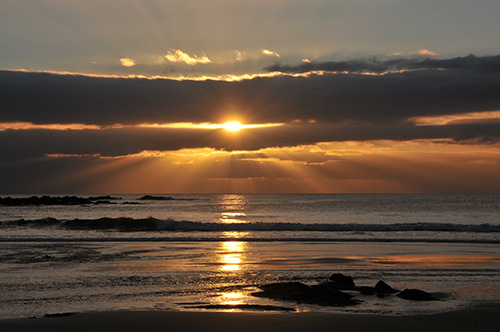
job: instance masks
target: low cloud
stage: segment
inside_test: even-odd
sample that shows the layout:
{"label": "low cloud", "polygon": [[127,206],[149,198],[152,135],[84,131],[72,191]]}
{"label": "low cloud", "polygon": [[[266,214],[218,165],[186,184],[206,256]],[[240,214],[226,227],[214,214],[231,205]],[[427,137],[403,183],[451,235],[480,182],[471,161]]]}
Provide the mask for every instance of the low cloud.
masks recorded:
{"label": "low cloud", "polygon": [[29,158],[38,158],[48,155],[97,155],[113,157],[137,154],[145,150],[162,151],[174,151],[184,149],[210,148],[229,151],[253,151],[266,148],[281,148],[315,144],[321,142],[365,141],[381,140],[402,141],[447,139],[451,142],[467,144],[496,144],[500,142],[500,120],[482,122],[475,122],[442,126],[415,126],[411,124],[388,125],[360,124],[291,124],[274,127],[254,128],[241,131],[236,134],[220,129],[145,128],[140,127],[76,130],[49,130],[45,129],[7,130],[0,132],[0,154],[4,162]]}
{"label": "low cloud", "polygon": [[395,143],[383,141],[360,143],[333,143],[299,147],[291,149],[265,149],[254,152],[238,153],[221,152],[209,149],[180,151],[171,153],[151,151],[127,157],[108,158],[93,154],[83,155],[64,155],[34,158],[20,162],[0,163],[1,192],[5,194],[24,193],[71,193],[165,192],[166,188],[173,193],[212,192],[343,192],[444,192],[498,192],[500,181],[499,171],[500,157],[496,147],[478,147],[446,146],[446,143],[424,142]]}
{"label": "low cloud", "polygon": [[183,62],[190,66],[193,66],[197,64],[205,64],[213,62],[208,58],[206,54],[203,53],[201,56],[194,55],[192,56],[178,49],[173,49],[175,50],[171,50],[166,54],[164,56],[165,59],[171,62]]}

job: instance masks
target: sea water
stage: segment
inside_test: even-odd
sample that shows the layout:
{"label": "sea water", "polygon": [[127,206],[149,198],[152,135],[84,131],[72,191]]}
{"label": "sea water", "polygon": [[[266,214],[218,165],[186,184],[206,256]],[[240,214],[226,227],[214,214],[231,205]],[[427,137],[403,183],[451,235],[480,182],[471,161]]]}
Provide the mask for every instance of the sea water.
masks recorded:
{"label": "sea water", "polygon": [[[500,195],[363,194],[343,195],[282,194],[278,195],[155,195],[173,199],[157,200],[141,200],[142,195],[112,195],[111,204],[89,204],[69,206],[0,206],[0,317],[23,317],[65,312],[132,309],[141,310],[243,310],[247,304],[254,310],[271,305],[298,311],[323,311],[389,314],[431,313],[500,303]],[[253,296],[260,285],[276,282],[296,281],[311,285],[325,281],[333,272],[351,275],[358,286],[374,286],[379,279],[398,289],[415,288],[438,294],[442,301],[422,302],[410,301],[394,296],[382,298],[351,292],[362,304],[346,307],[330,307],[269,300]]]}

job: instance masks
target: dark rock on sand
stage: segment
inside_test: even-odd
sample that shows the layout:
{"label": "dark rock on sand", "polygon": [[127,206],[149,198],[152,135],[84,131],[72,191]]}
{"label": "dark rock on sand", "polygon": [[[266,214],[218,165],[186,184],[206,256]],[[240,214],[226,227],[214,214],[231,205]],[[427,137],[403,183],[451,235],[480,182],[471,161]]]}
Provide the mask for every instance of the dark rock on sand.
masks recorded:
{"label": "dark rock on sand", "polygon": [[375,295],[377,292],[375,288],[376,287],[366,286],[361,286],[356,289],[362,294],[365,295]]}
{"label": "dark rock on sand", "polygon": [[393,288],[383,281],[381,280],[379,280],[375,286],[375,289],[376,293],[381,294],[394,294],[399,292],[399,291]]}
{"label": "dark rock on sand", "polygon": [[399,297],[403,299],[417,301],[428,301],[437,300],[433,295],[424,291],[417,289],[404,289],[403,291],[396,295]]}
{"label": "dark rock on sand", "polygon": [[330,288],[321,284],[317,285],[311,287],[299,282],[289,282],[287,283],[277,283],[260,286],[262,292],[253,293],[254,296],[268,298],[276,300],[289,301],[300,303],[314,304],[328,306],[347,306],[359,304],[361,302],[352,298],[353,296],[335,289]]}
{"label": "dark rock on sand", "polygon": [[286,283],[276,283],[258,286],[263,291],[251,294],[258,297],[262,297],[275,299],[289,301],[296,301],[296,299],[304,296],[310,289],[310,287],[302,283],[298,282],[290,282]]}
{"label": "dark rock on sand", "polygon": [[332,287],[341,290],[349,290],[354,289],[355,285],[355,284],[352,277],[350,276],[346,276],[341,273],[336,273],[332,275],[331,275],[329,279],[329,283],[330,283]]}
{"label": "dark rock on sand", "polygon": [[71,316],[76,314],[76,312],[67,312],[63,313],[58,313],[50,314],[46,314],[42,317],[46,318],[63,317]]}
{"label": "dark rock on sand", "polygon": [[379,280],[375,286],[376,287],[368,286],[360,286],[354,287],[354,290],[358,290],[361,294],[366,295],[376,295],[382,298],[388,295],[398,293],[399,291],[393,288],[387,284],[383,281]]}

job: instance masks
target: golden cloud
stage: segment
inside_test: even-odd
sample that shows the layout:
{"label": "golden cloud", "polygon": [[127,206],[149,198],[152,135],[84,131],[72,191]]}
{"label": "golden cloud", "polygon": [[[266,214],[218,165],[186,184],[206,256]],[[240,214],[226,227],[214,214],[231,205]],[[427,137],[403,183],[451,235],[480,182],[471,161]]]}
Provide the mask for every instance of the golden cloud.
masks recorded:
{"label": "golden cloud", "polygon": [[280,58],[280,54],[276,53],[278,52],[268,50],[266,49],[262,49],[262,54],[265,55],[274,56],[278,58]]}
{"label": "golden cloud", "polygon": [[178,49],[174,49],[169,51],[166,55],[164,55],[165,59],[171,62],[183,62],[191,66],[198,64],[205,64],[213,62],[208,58],[206,54],[202,53],[202,56],[193,55],[193,56],[190,55]]}
{"label": "golden cloud", "polygon": [[132,67],[136,65],[137,63],[134,59],[128,58],[121,58],[120,61],[121,65],[125,67]]}

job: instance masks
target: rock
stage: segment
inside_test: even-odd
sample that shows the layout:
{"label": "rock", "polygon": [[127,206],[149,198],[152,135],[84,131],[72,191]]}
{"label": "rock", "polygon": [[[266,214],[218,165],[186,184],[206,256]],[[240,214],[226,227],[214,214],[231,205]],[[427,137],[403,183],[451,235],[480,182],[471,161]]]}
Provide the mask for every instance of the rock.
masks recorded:
{"label": "rock", "polygon": [[[13,206],[29,206],[33,205],[37,206],[46,205],[74,205],[99,204],[114,204],[110,202],[103,200],[95,200],[98,198],[94,197],[86,198],[74,196],[55,197],[49,196],[32,196],[27,198],[14,198],[8,197],[4,198],[0,198],[0,205]],[[108,197],[107,195],[102,197]]]}
{"label": "rock", "polygon": [[379,280],[375,286],[375,289],[376,293],[381,294],[394,294],[399,292],[399,291],[393,288],[383,281],[381,280]]}
{"label": "rock", "polygon": [[290,282],[286,283],[275,283],[271,284],[263,285],[259,287],[262,291],[257,293],[251,294],[255,296],[281,300],[295,301],[300,298],[304,297],[306,293],[310,290],[310,287],[302,283],[298,282]]}
{"label": "rock", "polygon": [[346,276],[340,273],[336,273],[329,277],[329,282],[331,285],[333,287],[340,290],[349,290],[354,289],[355,285],[355,284],[352,277],[350,276]]}
{"label": "rock", "polygon": [[352,295],[340,291],[336,289],[332,289],[326,286],[321,285],[309,286],[299,282],[289,282],[287,283],[277,283],[260,286],[262,292],[253,293],[254,296],[268,298],[276,300],[289,301],[293,301],[299,303],[314,304],[328,306],[347,306],[359,304],[360,301],[353,299]]}
{"label": "rock", "polygon": [[75,312],[66,312],[62,313],[46,314],[42,317],[48,318],[61,317],[65,317],[69,316],[74,315],[77,313]]}
{"label": "rock", "polygon": [[121,198],[119,197],[114,197],[107,195],[103,195],[105,196],[94,196],[88,197],[89,200],[94,201],[100,201],[105,200],[107,201],[112,200],[121,200]]}
{"label": "rock", "polygon": [[96,201],[95,200],[94,205],[111,204],[116,204],[116,203],[109,201]]}
{"label": "rock", "polygon": [[358,287],[357,289],[361,294],[366,295],[375,295],[377,292],[375,288],[376,287],[364,286],[360,286],[362,287]]}
{"label": "rock", "polygon": [[169,196],[163,197],[165,196],[159,196],[145,195],[138,199],[141,200],[173,200],[175,199]]}
{"label": "rock", "polygon": [[406,300],[421,301],[427,301],[438,300],[432,296],[432,294],[426,292],[418,289],[404,289],[403,291],[396,295],[399,297]]}

